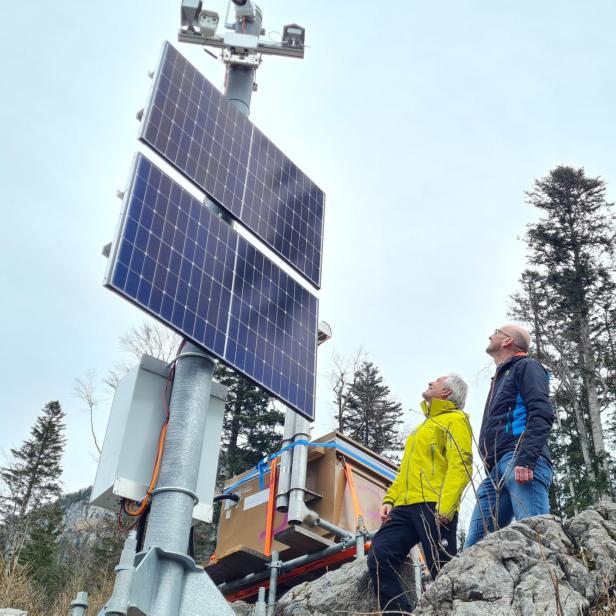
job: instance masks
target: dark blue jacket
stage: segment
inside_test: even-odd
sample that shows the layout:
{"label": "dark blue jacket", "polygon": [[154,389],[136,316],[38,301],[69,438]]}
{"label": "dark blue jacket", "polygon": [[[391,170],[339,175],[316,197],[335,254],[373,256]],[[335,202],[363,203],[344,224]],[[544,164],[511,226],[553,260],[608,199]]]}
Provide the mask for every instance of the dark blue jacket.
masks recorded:
{"label": "dark blue jacket", "polygon": [[487,468],[491,469],[506,452],[517,451],[515,465],[534,469],[538,456],[542,455],[551,463],[550,453],[547,444],[548,435],[554,419],[554,413],[549,397],[549,375],[542,365],[536,360],[525,355],[512,357],[499,366],[493,379],[485,408],[479,439],[479,453]]}

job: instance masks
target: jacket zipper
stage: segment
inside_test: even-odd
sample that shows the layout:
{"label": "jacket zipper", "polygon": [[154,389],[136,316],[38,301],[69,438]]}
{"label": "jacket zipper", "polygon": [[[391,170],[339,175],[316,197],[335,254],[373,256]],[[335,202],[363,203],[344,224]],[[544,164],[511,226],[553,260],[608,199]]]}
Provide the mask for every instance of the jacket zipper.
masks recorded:
{"label": "jacket zipper", "polygon": [[410,471],[409,469],[412,456],[414,451],[416,440],[415,438],[414,438],[412,447],[409,456],[407,463],[406,484],[406,488],[404,498],[404,502],[405,506],[407,504],[409,488],[409,475]]}
{"label": "jacket zipper", "polygon": [[496,374],[492,380],[489,396],[488,403],[488,409],[489,409],[494,393],[497,376]]}
{"label": "jacket zipper", "polygon": [[434,476],[435,472],[435,445],[433,444],[431,444],[431,450],[432,470],[432,476]]}

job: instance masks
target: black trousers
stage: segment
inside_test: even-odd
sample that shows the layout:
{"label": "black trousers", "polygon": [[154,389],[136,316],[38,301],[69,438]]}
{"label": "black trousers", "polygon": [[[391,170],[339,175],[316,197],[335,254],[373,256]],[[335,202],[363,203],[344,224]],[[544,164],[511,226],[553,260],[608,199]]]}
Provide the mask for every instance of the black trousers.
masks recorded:
{"label": "black trousers", "polygon": [[420,503],[395,507],[391,511],[389,520],[383,524],[372,540],[372,546],[368,556],[368,567],[379,602],[380,608],[384,610],[411,612],[411,606],[405,596],[398,570],[414,545],[421,542],[427,565],[434,580],[441,567],[457,553],[457,513],[448,525],[439,524],[436,516],[434,503]]}

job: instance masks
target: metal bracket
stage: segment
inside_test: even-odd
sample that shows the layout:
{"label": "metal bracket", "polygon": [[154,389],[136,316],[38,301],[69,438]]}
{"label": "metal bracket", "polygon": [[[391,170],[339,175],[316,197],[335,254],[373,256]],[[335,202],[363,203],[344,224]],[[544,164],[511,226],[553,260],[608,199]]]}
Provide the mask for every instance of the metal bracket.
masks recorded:
{"label": "metal bracket", "polygon": [[[279,43],[267,43],[262,41],[258,41],[257,50],[260,54],[272,55],[302,59],[304,56],[305,47],[296,47],[286,46]],[[205,38],[199,34],[180,29],[178,33],[178,40],[181,42],[196,44],[203,46],[207,45],[211,47],[225,49],[225,44],[223,38],[219,36],[209,38]]]}
{"label": "metal bracket", "polygon": [[233,53],[230,48],[224,48],[221,57],[224,64],[232,66],[239,66],[256,69],[259,67],[262,61],[262,57],[260,53],[242,54]]}
{"label": "metal bracket", "polygon": [[185,554],[166,551],[155,546],[145,553],[139,553],[134,561],[138,562],[130,592],[130,598],[127,612],[128,616],[146,616],[151,613],[151,602],[156,593],[158,587],[162,561],[169,560],[180,562],[184,569],[184,574],[182,594],[182,607],[179,613],[189,613],[186,606],[190,606],[190,613],[196,616],[207,616],[214,613],[220,616],[233,616],[233,612],[212,581],[202,568],[197,566],[192,558]]}
{"label": "metal bracket", "polygon": [[265,566],[271,570],[272,569],[282,569],[283,560],[275,560],[275,561],[268,562]]}
{"label": "metal bracket", "polygon": [[186,494],[192,497],[194,502],[195,507],[199,502],[199,498],[194,492],[182,487],[168,486],[161,486],[163,487],[158,487],[153,490],[151,494],[153,496],[159,493],[166,492],[177,492]]}
{"label": "metal bracket", "polygon": [[175,357],[168,365],[170,367],[176,362],[181,359],[187,357],[196,357],[209,360],[215,362],[216,360],[209,355],[205,353],[192,352],[188,351],[186,352],[182,352]]}

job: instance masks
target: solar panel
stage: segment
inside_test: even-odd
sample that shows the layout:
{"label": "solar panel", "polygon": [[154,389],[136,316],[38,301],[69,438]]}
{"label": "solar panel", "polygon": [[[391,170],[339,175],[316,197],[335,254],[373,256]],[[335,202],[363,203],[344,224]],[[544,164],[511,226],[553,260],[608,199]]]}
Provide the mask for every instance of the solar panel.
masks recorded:
{"label": "solar panel", "polygon": [[160,154],[287,261],[315,286],[320,287],[324,193],[259,130],[243,115],[193,66],[170,44],[166,43],[140,131],[140,138]]}
{"label": "solar panel", "polygon": [[313,419],[316,359],[318,299],[275,264],[183,188],[142,155],[138,153],[135,163],[105,282],[111,288],[246,376],[307,418]]}

